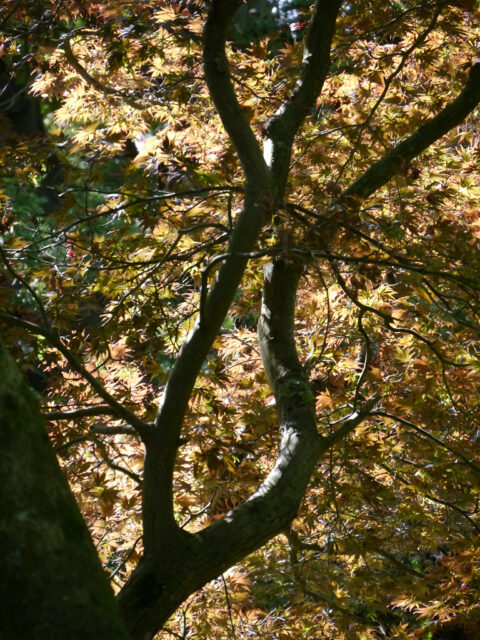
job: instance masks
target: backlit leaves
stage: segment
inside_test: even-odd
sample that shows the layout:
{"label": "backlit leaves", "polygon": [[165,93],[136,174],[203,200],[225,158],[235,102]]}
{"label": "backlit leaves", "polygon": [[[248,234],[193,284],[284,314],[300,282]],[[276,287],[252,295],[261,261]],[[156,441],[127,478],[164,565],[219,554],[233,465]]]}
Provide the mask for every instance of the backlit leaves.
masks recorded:
{"label": "backlit leaves", "polygon": [[[471,2],[445,8],[432,25],[433,8],[421,3],[370,3],[345,6],[340,16],[327,83],[295,142],[285,201],[264,228],[234,302],[196,381],[178,451],[174,486],[177,521],[195,533],[246,499],[271,470],[278,434],[275,404],[262,367],[256,335],[263,265],[275,256],[303,262],[295,324],[297,347],[314,392],[320,433],[326,437],[363,399],[379,394],[377,412],[322,458],[293,529],[277,540],[192,597],[185,607],[187,637],[261,636],[276,638],[430,638],[435,628],[454,623],[478,635],[479,382],[478,113],[399,171],[391,182],[352,212],[338,206],[324,215],[345,188],[375,161],[458,94],[474,56],[479,22]],[[2,147],[2,267],[0,295],[2,310],[23,322],[46,323],[114,397],[145,420],[153,422],[165,383],[182,343],[199,317],[203,290],[211,287],[227,250],[232,224],[240,214],[244,185],[240,166],[212,105],[202,75],[201,38],[204,16],[199,2],[63,3],[54,21],[41,16],[55,4],[45,3],[34,12],[15,8],[10,34],[2,35],[2,52],[14,65],[23,44],[34,76],[29,92],[43,103],[47,131],[35,139],[19,135]],[[140,492],[143,446],[135,435],[110,432],[126,425],[113,413],[49,422],[53,440],[116,589],[125,583],[141,552]],[[239,102],[258,139],[283,99],[292,100],[303,53],[301,40],[278,43],[278,33],[245,49],[230,41],[227,51]],[[18,327],[10,326],[4,333],[27,373],[36,366],[46,378],[42,396],[45,413],[95,407],[100,398],[62,356]],[[60,196],[53,210],[44,209],[54,157],[61,168],[53,183]]]}

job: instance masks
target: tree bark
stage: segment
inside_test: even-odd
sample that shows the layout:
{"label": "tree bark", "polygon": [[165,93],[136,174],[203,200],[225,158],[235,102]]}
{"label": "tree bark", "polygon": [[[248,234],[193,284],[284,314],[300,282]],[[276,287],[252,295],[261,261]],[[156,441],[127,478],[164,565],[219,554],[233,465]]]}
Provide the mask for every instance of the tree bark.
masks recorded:
{"label": "tree bark", "polygon": [[48,440],[34,395],[22,378],[8,352],[0,343],[0,434],[2,443],[0,461],[0,502],[2,509],[0,519],[0,638],[28,638],[32,640],[110,640],[129,639],[113,595],[84,522]]}
{"label": "tree bark", "polygon": [[[241,0],[212,0],[204,33],[204,74],[214,104],[237,153],[245,174],[245,202],[232,230],[228,251],[221,257],[222,265],[208,292],[206,275],[198,320],[177,356],[154,425],[146,425],[115,401],[101,385],[47,328],[35,327],[65,355],[73,367],[86,378],[104,401],[143,435],[146,448],[143,502],[145,555],[118,597],[129,632],[135,640],[150,640],[185,598],[289,526],[296,514],[311,475],[320,456],[359,424],[372,409],[376,399],[370,399],[329,436],[317,433],[314,399],[296,353],[294,338],[294,310],[301,265],[287,255],[265,267],[259,342],[263,361],[276,401],[280,434],[279,456],[266,480],[247,501],[196,535],[181,530],[175,521],[172,477],[183,419],[195,380],[225,317],[261,231],[283,199],[295,135],[319,94],[329,70],[331,42],[342,1],[317,0],[306,41],[305,54],[295,91],[266,125],[264,154],[238,102],[225,55],[225,39],[228,25]],[[119,621],[111,596],[82,521],[45,440],[36,407],[18,377],[8,374],[0,384],[0,408],[7,418],[3,429],[7,455],[0,464],[0,478],[7,517],[0,523],[0,543],[7,587],[0,593],[19,627],[0,627],[8,637],[32,636],[37,612],[26,611],[28,601],[39,601],[42,617],[36,638],[128,638]],[[389,181],[401,168],[469,114],[480,100],[480,65],[474,65],[464,91],[449,105],[385,155],[353,183],[336,201],[333,213],[354,207]],[[64,624],[65,610],[68,619],[57,636],[47,626]],[[74,628],[80,617],[83,635]],[[38,573],[39,564],[47,567],[43,576]],[[318,231],[328,235],[319,222]]]}
{"label": "tree bark", "polygon": [[266,480],[247,501],[198,534],[189,534],[177,528],[170,530],[170,536],[156,552],[145,557],[119,595],[119,600],[133,639],[144,640],[151,639],[185,598],[250,553],[287,528],[295,516],[318,458],[333,443],[317,434],[314,401],[296,353],[294,339],[294,312],[299,273],[297,265],[280,261],[265,267],[265,282],[259,331],[262,356],[276,398],[281,438],[278,458]]}
{"label": "tree bark", "polygon": [[480,62],[476,62],[471,67],[467,81],[463,89],[455,99],[449,103],[436,115],[428,120],[413,133],[386,153],[381,159],[376,162],[346,190],[342,194],[339,200],[342,203],[351,204],[355,207],[359,200],[365,199],[371,195],[407,166],[409,162],[419,155],[446,134],[464,121],[480,102]]}

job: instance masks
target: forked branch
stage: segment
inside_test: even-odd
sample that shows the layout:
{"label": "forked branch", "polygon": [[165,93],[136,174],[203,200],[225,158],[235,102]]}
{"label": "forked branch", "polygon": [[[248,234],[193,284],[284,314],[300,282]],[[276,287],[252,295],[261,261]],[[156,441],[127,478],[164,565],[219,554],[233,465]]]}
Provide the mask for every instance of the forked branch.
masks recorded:
{"label": "forked branch", "polygon": [[368,416],[374,402],[368,403],[345,421],[345,425],[327,439],[317,433],[314,400],[296,353],[294,338],[294,312],[300,269],[298,264],[279,260],[265,267],[265,277],[259,333],[262,357],[276,398],[281,438],[278,457],[266,480],[248,500],[202,531],[192,535],[180,530],[172,531],[169,543],[144,559],[120,594],[119,598],[133,638],[151,638],[159,628],[187,596],[286,529],[296,515],[311,475],[321,455]]}

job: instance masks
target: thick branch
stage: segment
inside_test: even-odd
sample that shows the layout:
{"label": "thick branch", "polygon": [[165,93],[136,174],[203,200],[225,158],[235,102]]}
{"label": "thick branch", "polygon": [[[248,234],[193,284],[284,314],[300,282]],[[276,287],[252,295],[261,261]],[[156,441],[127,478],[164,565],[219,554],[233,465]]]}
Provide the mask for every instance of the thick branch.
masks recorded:
{"label": "thick branch", "polygon": [[246,176],[245,204],[232,231],[227,254],[208,295],[202,295],[201,313],[194,327],[181,348],[166,386],[153,431],[145,441],[146,447],[143,500],[144,546],[147,555],[156,553],[178,528],[174,518],[172,481],[174,464],[184,416],[196,378],[220,328],[241,280],[250,253],[254,248],[263,222],[267,216],[271,217],[273,207],[270,185],[270,174],[254,135],[238,103],[230,77],[225,51],[226,30],[235,11],[241,2],[237,0],[213,0],[204,29],[204,63],[206,80],[212,99],[241,160]]}
{"label": "thick branch", "polygon": [[268,164],[271,168],[280,196],[288,176],[291,152],[294,136],[309,112],[315,105],[316,100],[321,91],[329,70],[330,62],[330,48],[335,29],[335,25],[342,0],[317,0],[305,40],[304,53],[300,74],[294,91],[271,119],[267,128],[267,135],[265,141],[265,154]]}
{"label": "thick branch", "polygon": [[[259,332],[262,357],[275,394],[280,424],[281,439],[277,461],[264,483],[247,501],[204,530],[194,535],[178,530],[170,530],[170,537],[161,548],[157,547],[155,555],[151,554],[142,561],[119,596],[125,619],[129,621],[129,629],[134,639],[150,639],[186,597],[238,561],[287,528],[296,515],[311,475],[320,456],[341,437],[340,429],[329,439],[317,434],[314,401],[296,353],[294,341],[294,312],[299,273],[298,265],[278,260],[274,265],[265,266],[265,281]],[[371,405],[346,420],[343,436],[367,416]]]}
{"label": "thick branch", "polygon": [[173,513],[172,475],[182,424],[192,389],[199,371],[224,320],[226,314],[239,285],[250,253],[255,246],[262,223],[262,203],[263,191],[249,190],[246,195],[245,206],[233,229],[228,252],[202,308],[202,314],[181,348],[168,380],[155,423],[156,428],[146,440],[146,453],[144,473],[143,509],[144,525],[144,546],[147,553],[162,545],[164,537],[170,535],[170,531],[176,528]]}
{"label": "thick branch", "polygon": [[259,323],[259,339],[265,367],[275,394],[280,426],[281,439],[276,463],[265,481],[247,501],[201,532],[193,535],[179,529],[171,529],[163,545],[144,558],[118,597],[133,639],[151,639],[159,629],[187,596],[286,529],[296,515],[311,475],[320,456],[341,437],[352,430],[369,412],[371,404],[346,419],[345,426],[340,428],[328,439],[317,434],[314,400],[296,353],[294,341],[294,312],[299,273],[298,265],[279,260],[266,266],[261,317]]}
{"label": "thick branch", "polygon": [[[272,265],[267,265],[260,334],[263,355],[268,362],[267,367],[280,409],[281,437],[279,456],[275,465],[265,482],[248,501],[196,536],[171,530],[169,543],[157,549],[157,557],[149,556],[138,568],[120,596],[125,618],[131,621],[130,630],[134,638],[149,638],[187,596],[230,566],[283,530],[295,516],[311,473],[320,455],[323,439],[317,435],[313,397],[304,378],[296,353],[293,338],[293,315],[298,278],[298,269],[280,261],[275,269]],[[165,546],[169,556],[165,558]]]}
{"label": "thick branch", "polygon": [[264,269],[264,288],[262,300],[262,308],[258,328],[260,349],[265,370],[269,379],[273,391],[277,396],[279,392],[278,386],[286,379],[291,376],[302,377],[302,368],[297,355],[296,348],[293,338],[293,322],[295,309],[296,293],[300,272],[298,266],[279,259],[273,264],[266,265]]}
{"label": "thick branch", "polygon": [[385,78],[382,92],[374,104],[367,116],[358,129],[355,141],[346,161],[342,166],[336,180],[338,182],[358,151],[361,140],[364,132],[369,126],[376,112],[386,97],[393,81],[402,71],[413,52],[425,43],[428,36],[433,30],[444,7],[441,5],[436,8],[433,14],[432,18],[426,29],[419,34],[411,45],[406,51],[402,53],[400,61],[394,70]]}
{"label": "thick branch", "polygon": [[224,126],[237,152],[249,184],[269,184],[269,173],[258,143],[238,102],[232,82],[225,50],[226,32],[235,11],[242,4],[242,0],[213,0],[209,11],[204,30],[203,43],[204,71],[209,92]]}
{"label": "thick branch", "polygon": [[52,640],[62,640],[66,638],[101,638],[105,640],[121,640],[129,637],[122,621],[106,577],[103,572],[96,552],[64,475],[59,467],[45,432],[35,397],[22,378],[10,356],[0,343],[0,436],[2,444],[0,459],[0,602],[0,638],[48,638]]}
{"label": "thick branch", "polygon": [[137,431],[133,428],[127,425],[119,426],[106,426],[98,424],[91,426],[89,430],[96,434],[107,435],[130,435],[137,436]]}
{"label": "thick branch", "polygon": [[365,199],[386,183],[397,174],[414,158],[455,127],[461,124],[480,102],[480,61],[472,66],[466,85],[460,94],[438,114],[429,120],[414,133],[401,142],[387,153],[384,157],[375,163],[341,195],[341,202],[356,204],[358,199]]}

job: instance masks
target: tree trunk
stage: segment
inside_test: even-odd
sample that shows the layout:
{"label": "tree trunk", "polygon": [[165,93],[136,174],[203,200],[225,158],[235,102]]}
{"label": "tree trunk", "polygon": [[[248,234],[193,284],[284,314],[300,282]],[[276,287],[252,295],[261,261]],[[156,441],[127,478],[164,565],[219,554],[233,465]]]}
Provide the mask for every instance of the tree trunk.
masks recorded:
{"label": "tree trunk", "polygon": [[266,265],[259,334],[262,356],[276,399],[281,439],[278,458],[266,480],[247,501],[201,532],[190,534],[175,527],[169,527],[169,537],[145,556],[118,596],[130,632],[135,640],[151,639],[168,618],[189,595],[287,528],[295,516],[312,472],[319,457],[331,443],[317,433],[313,398],[297,357],[294,340],[294,313],[299,271],[296,265],[278,261],[273,265]]}
{"label": "tree trunk", "polygon": [[21,377],[9,353],[0,343],[0,430],[1,444],[0,467],[0,604],[0,637],[5,639],[26,638],[33,640],[120,640],[129,638],[87,529],[46,435],[35,397]]}

